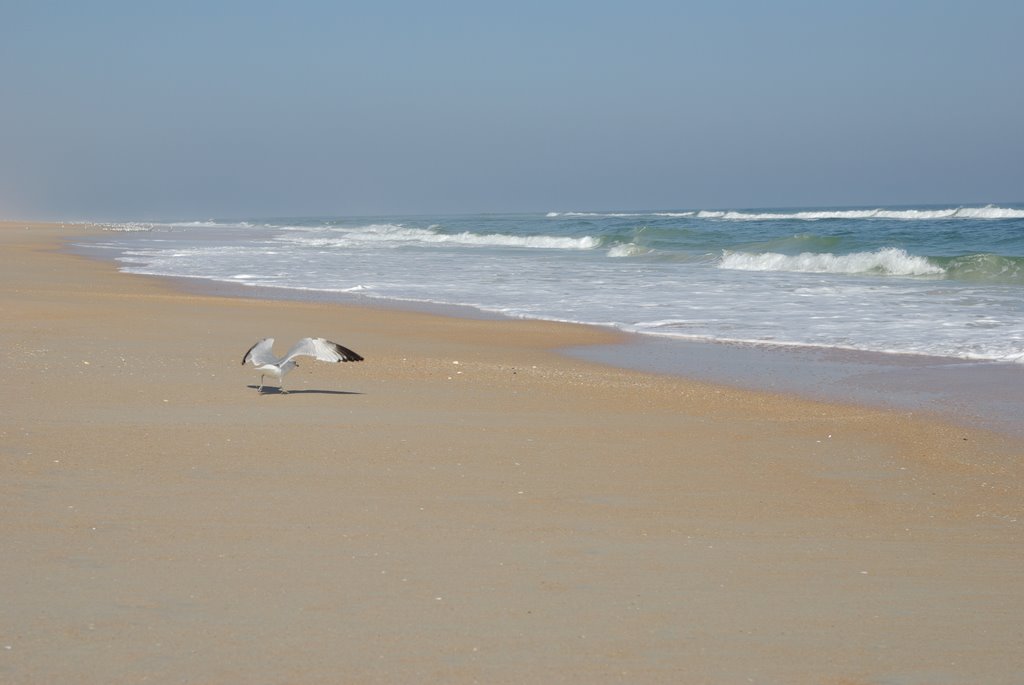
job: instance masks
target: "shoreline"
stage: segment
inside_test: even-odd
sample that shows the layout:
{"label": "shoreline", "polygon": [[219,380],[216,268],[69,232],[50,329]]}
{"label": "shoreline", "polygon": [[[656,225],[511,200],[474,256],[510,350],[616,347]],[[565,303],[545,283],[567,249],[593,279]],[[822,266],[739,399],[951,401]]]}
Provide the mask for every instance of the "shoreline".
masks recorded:
{"label": "shoreline", "polygon": [[[660,373],[752,391],[793,394],[807,400],[859,405],[879,409],[920,413],[969,428],[982,428],[1024,439],[1024,365],[1012,362],[976,361],[918,355],[872,353],[828,348],[759,346],[696,342],[637,335],[626,343],[640,352],[628,367],[638,371]],[[595,345],[568,351],[580,359],[602,362],[617,357],[617,345]]]}
{"label": "shoreline", "polygon": [[[610,343],[563,348],[561,352],[571,358],[606,365],[628,371],[659,374],[748,391],[790,394],[805,400],[861,406],[874,409],[918,412],[968,428],[981,428],[1024,439],[1024,363],[989,361],[791,345],[765,345],[689,339],[630,332],[596,324],[535,319],[557,325],[584,326],[603,331],[614,338]],[[242,285],[199,277],[132,274],[168,282],[170,287],[191,293],[263,300],[309,302],[418,313],[475,320],[512,321],[524,320],[470,306],[372,298],[349,293]],[[83,245],[65,244],[67,252],[118,266],[103,250]]]}
{"label": "shoreline", "polygon": [[[0,623],[0,680],[25,683],[236,682],[271,683],[773,682],[860,685],[883,682],[1018,682],[1024,673],[1021,533],[1024,447],[1019,439],[910,412],[804,400],[790,394],[756,392],[583,361],[560,353],[564,348],[618,343],[618,334],[587,326],[523,320],[483,320],[324,303],[226,297],[181,290],[160,279],[119,273],[115,265],[66,253],[59,245],[75,232],[50,225],[0,222],[0,349],[5,349],[2,441],[5,555],[0,556],[0,579],[8,593]],[[325,335],[367,357],[361,364],[303,363],[289,378],[290,395],[254,392],[258,376],[238,363],[248,345],[269,333],[283,346],[304,335]]]}

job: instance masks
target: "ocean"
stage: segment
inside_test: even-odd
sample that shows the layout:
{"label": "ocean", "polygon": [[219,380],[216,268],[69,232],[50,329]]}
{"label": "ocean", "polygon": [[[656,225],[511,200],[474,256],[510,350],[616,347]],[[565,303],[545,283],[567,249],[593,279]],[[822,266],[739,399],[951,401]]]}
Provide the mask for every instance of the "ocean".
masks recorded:
{"label": "ocean", "polygon": [[103,236],[89,247],[114,257],[128,273],[201,278],[241,285],[433,305],[463,305],[499,315],[602,325],[660,338],[788,348],[815,348],[960,359],[1024,363],[1024,205],[981,206],[596,212],[567,211],[527,214],[224,219],[157,223],[107,223]]}

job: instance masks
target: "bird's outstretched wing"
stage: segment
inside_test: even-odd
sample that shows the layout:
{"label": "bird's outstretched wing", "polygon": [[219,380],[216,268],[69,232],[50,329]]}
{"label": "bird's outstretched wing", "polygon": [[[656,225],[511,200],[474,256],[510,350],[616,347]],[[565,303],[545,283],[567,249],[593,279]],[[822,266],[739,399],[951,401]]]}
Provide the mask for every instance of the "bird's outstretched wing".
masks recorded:
{"label": "bird's outstretched wing", "polygon": [[278,360],[273,354],[272,349],[275,338],[264,338],[251,347],[243,357],[242,364],[243,365],[250,361],[258,367],[268,364],[276,364]]}
{"label": "bird's outstretched wing", "polygon": [[357,353],[338,344],[322,338],[304,338],[296,343],[289,351],[281,361],[282,365],[297,356],[311,356],[320,361],[337,362],[362,361],[363,357]]}

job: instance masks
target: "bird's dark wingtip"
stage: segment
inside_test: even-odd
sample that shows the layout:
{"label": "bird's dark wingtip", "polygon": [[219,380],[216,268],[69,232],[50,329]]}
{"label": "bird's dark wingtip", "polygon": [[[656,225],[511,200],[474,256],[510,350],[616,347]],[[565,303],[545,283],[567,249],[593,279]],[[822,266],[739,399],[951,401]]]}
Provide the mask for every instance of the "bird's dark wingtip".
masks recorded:
{"label": "bird's dark wingtip", "polygon": [[337,352],[342,358],[338,361],[347,362],[351,361],[354,362],[363,361],[364,359],[362,356],[355,352],[336,343],[333,343],[335,352]]}
{"label": "bird's dark wingtip", "polygon": [[252,351],[261,341],[258,342],[251,346],[246,352],[243,357],[241,364],[243,366],[248,362],[249,356]]}

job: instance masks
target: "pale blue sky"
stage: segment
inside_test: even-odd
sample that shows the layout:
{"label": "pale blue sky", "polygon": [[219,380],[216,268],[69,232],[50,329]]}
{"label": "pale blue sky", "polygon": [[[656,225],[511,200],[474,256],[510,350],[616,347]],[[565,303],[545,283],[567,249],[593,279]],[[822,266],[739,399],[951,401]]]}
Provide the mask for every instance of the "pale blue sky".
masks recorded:
{"label": "pale blue sky", "polygon": [[328,2],[0,2],[0,216],[60,219],[147,219],[385,213],[821,206],[1024,201],[1024,1],[708,2]]}

